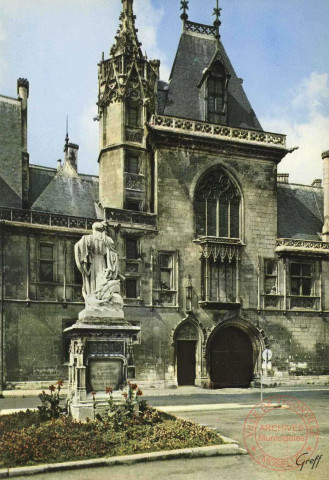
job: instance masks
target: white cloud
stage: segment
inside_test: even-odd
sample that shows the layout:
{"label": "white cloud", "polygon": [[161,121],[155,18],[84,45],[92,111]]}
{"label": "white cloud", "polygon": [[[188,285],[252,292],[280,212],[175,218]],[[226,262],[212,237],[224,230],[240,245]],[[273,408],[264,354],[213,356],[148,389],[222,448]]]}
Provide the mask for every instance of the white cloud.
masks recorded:
{"label": "white cloud", "polygon": [[329,148],[329,100],[329,77],[328,73],[321,74],[313,71],[310,76],[302,80],[295,90],[296,92],[289,104],[282,107],[277,110],[275,116],[262,118],[261,121],[264,129],[268,131],[278,131],[286,134],[288,147],[300,146],[298,150],[288,155],[283,159],[278,168],[279,172],[290,173],[290,181],[296,183],[311,184],[314,179],[318,178],[322,178],[322,164],[321,153]]}
{"label": "white cloud", "polygon": [[319,107],[329,105],[329,90],[328,73],[321,74],[316,72],[312,72],[310,76],[302,80],[302,81],[296,90],[295,96],[292,102],[293,107],[300,108],[306,108],[311,111],[318,109]]}
{"label": "white cloud", "polygon": [[168,80],[170,71],[167,63],[167,55],[158,47],[157,36],[159,27],[164,14],[164,7],[156,8],[152,5],[151,0],[137,0],[134,6],[135,13],[137,17],[136,24],[138,30],[138,37],[142,45],[143,52],[146,52],[149,58],[157,59],[161,59],[161,79]]}

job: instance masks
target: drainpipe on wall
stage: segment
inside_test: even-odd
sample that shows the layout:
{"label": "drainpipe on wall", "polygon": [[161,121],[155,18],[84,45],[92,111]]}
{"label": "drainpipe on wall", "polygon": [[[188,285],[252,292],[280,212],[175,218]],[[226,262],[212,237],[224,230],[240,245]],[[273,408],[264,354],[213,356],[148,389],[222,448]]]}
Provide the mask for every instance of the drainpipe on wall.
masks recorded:
{"label": "drainpipe on wall", "polygon": [[324,199],[324,221],[322,233],[322,240],[328,243],[329,239],[329,150],[322,153],[323,165],[323,177]]}
{"label": "drainpipe on wall", "polygon": [[4,384],[4,225],[3,221],[0,221],[0,262],[1,260],[0,269],[1,296],[0,317],[0,398],[3,398],[3,393],[2,395]]}

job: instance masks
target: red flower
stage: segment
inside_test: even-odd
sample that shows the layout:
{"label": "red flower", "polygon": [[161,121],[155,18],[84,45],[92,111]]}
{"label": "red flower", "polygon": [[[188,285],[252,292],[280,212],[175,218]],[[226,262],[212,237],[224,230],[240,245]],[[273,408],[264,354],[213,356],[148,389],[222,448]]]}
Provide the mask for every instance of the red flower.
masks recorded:
{"label": "red flower", "polygon": [[130,386],[133,391],[138,389],[138,385],[136,384],[130,384]]}
{"label": "red flower", "polygon": [[96,395],[96,391],[92,391],[91,393],[93,397],[94,396]]}
{"label": "red flower", "polygon": [[110,394],[108,393],[112,394],[113,392],[113,388],[111,386],[107,386],[105,390],[106,394]]}
{"label": "red flower", "polygon": [[57,382],[57,385],[61,387],[62,385],[63,387],[63,382],[64,384],[63,380],[59,379]]}
{"label": "red flower", "polygon": [[56,389],[57,388],[53,385],[51,385],[47,388],[49,388],[50,392],[54,392]]}
{"label": "red flower", "polygon": [[129,397],[128,396],[128,394],[126,392],[122,394],[124,397],[125,398]]}
{"label": "red flower", "polygon": [[136,395],[138,396],[142,396],[143,394],[143,393],[139,388]]}

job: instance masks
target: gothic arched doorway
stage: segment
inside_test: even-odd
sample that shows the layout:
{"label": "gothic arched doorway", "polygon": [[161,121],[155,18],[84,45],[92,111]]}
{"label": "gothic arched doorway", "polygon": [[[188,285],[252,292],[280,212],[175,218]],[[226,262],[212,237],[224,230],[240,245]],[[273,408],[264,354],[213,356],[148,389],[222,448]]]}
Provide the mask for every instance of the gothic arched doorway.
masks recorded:
{"label": "gothic arched doorway", "polygon": [[196,361],[197,345],[198,335],[197,328],[190,322],[185,322],[178,330],[176,336],[177,371],[177,381],[179,386],[188,385],[195,385],[196,373]]}
{"label": "gothic arched doorway", "polygon": [[216,387],[248,387],[252,379],[253,371],[253,350],[251,341],[249,335],[241,329],[234,326],[229,326],[223,329],[219,329],[212,340],[210,348],[210,374],[211,380]]}

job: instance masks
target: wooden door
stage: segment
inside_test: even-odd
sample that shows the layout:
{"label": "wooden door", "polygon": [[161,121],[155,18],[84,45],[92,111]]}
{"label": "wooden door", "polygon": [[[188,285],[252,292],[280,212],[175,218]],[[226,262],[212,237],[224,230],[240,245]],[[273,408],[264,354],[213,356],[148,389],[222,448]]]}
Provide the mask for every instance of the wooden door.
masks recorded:
{"label": "wooden door", "polygon": [[176,346],[177,344],[177,378],[179,386],[186,385],[195,385],[196,356],[196,341],[182,340],[178,340]]}
{"label": "wooden door", "polygon": [[232,326],[219,331],[212,341],[210,355],[210,372],[212,382],[218,387],[248,387],[252,379],[253,363],[252,345],[249,337],[245,332],[238,328]]}

